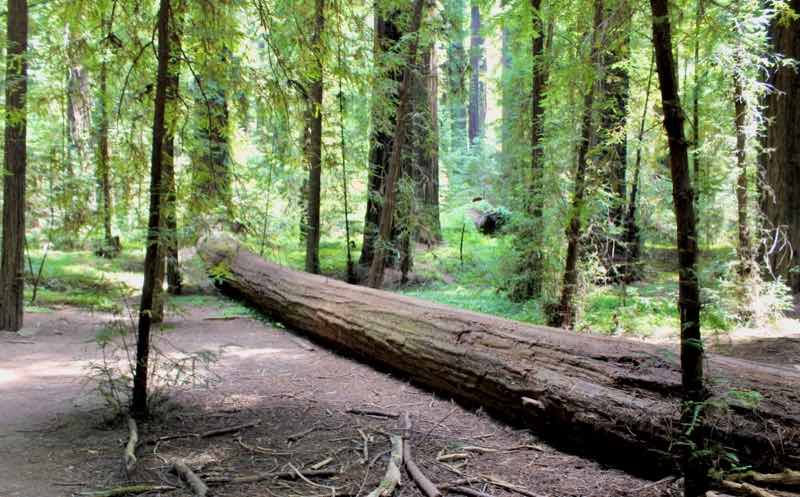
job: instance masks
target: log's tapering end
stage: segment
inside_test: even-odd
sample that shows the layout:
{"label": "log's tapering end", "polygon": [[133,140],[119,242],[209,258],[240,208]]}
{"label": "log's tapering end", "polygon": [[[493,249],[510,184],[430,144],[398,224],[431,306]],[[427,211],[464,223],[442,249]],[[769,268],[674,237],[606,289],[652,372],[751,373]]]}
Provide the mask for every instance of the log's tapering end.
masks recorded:
{"label": "log's tapering end", "polygon": [[236,238],[227,232],[219,231],[215,231],[202,236],[197,244],[197,252],[201,259],[209,266],[215,266],[223,263],[232,261],[238,252],[241,245]]}

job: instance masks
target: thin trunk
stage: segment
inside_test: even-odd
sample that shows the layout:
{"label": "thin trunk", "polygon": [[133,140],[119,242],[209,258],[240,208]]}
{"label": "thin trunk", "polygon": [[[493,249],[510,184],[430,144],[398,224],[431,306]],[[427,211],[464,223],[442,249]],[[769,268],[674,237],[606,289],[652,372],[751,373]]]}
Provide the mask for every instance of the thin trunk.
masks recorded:
{"label": "thin trunk", "polygon": [[636,220],[636,213],[638,206],[638,193],[639,189],[642,157],[642,148],[649,105],[655,60],[653,52],[651,59],[645,98],[640,125],[637,137],[637,144],[635,164],[630,196],[626,212],[624,224],[624,235],[623,240],[626,245],[626,261],[623,271],[623,282],[631,282],[639,278],[639,271],[638,267],[641,248],[639,229]]}
{"label": "thin trunk", "polygon": [[26,146],[27,130],[27,111],[26,106],[27,82],[28,9],[26,0],[7,0],[7,45],[5,97],[4,171],[3,219],[2,232],[2,258],[0,262],[0,331],[17,331],[22,328],[23,322],[25,207],[27,152]]}
{"label": "thin trunk", "polygon": [[322,125],[323,79],[321,36],[324,26],[324,0],[316,0],[315,7],[314,31],[312,37],[312,50],[314,51],[315,65],[313,78],[309,85],[310,91],[306,117],[309,134],[306,149],[309,172],[309,179],[308,216],[307,221],[305,270],[311,273],[318,274],[320,270],[319,256],[320,224],[321,183]]}
{"label": "thin trunk", "polygon": [[518,236],[522,244],[521,251],[522,255],[517,263],[520,276],[511,291],[511,297],[515,300],[524,300],[540,297],[542,290],[543,259],[541,231],[542,213],[544,204],[542,183],[544,178],[543,128],[544,108],[543,103],[548,72],[545,60],[545,40],[544,24],[541,14],[542,0],[530,0],[533,13],[532,40],[531,51],[533,63],[533,73],[531,97],[531,152],[530,173],[527,188],[526,206],[531,218],[530,225]]}
{"label": "thin trunk", "polygon": [[694,44],[693,94],[692,111],[692,144],[694,151],[692,155],[695,181],[699,192],[701,181],[700,141],[699,104],[699,97],[701,89],[700,64],[699,58],[700,44],[700,27],[703,14],[703,0],[696,0]]}
{"label": "thin trunk", "polygon": [[736,139],[736,151],[738,175],[736,190],[738,219],[738,242],[737,253],[739,261],[739,273],[742,278],[750,277],[752,266],[752,253],[750,241],[750,232],[748,222],[748,177],[746,159],[746,149],[747,139],[745,125],[746,127],[747,106],[744,98],[742,84],[738,76],[734,74],[734,96]]}
{"label": "thin trunk", "polygon": [[163,157],[165,202],[164,211],[164,225],[166,233],[163,246],[165,250],[167,289],[170,294],[177,295],[182,294],[182,279],[180,271],[179,251],[180,241],[178,233],[177,204],[177,194],[175,174],[175,136],[178,123],[178,112],[180,93],[180,86],[181,34],[184,9],[186,5],[184,1],[179,0],[172,12],[170,32],[170,55],[167,78],[165,120],[166,132]]}
{"label": "thin trunk", "polygon": [[[786,281],[794,292],[800,292],[800,194],[800,108],[800,70],[788,64],[781,64],[772,77],[774,89],[767,99],[767,115],[770,123],[767,139],[767,148],[771,151],[765,169],[765,193],[762,207],[770,239],[768,244],[771,248],[766,255],[770,271]],[[800,20],[787,14],[773,20],[772,37],[775,52],[794,60],[800,60]],[[800,12],[800,0],[791,0],[790,5],[794,12]]]}
{"label": "thin trunk", "polygon": [[593,116],[593,111],[597,82],[602,78],[599,58],[600,54],[600,38],[603,27],[604,9],[603,0],[595,0],[590,59],[593,72],[592,80],[584,97],[581,130],[581,137],[577,157],[577,163],[574,181],[574,189],[569,224],[566,231],[567,243],[567,250],[560,302],[557,310],[551,318],[552,326],[574,329],[576,314],[574,299],[577,291],[578,277],[578,269],[577,264],[580,250],[581,226],[581,219],[584,203],[586,180],[586,173],[589,167],[589,149],[595,142]]}
{"label": "thin trunk", "polygon": [[673,55],[668,0],[651,0],[653,42],[664,115],[664,125],[669,145],[674,207],[677,224],[677,246],[679,262],[679,291],[678,306],[680,315],[681,359],[683,398],[682,420],[683,424],[685,497],[699,497],[705,495],[708,485],[708,463],[705,454],[705,430],[703,426],[703,404],[707,397],[703,374],[703,358],[704,354],[700,326],[700,292],[697,271],[697,240],[695,207],[689,167],[688,152]]}
{"label": "thin trunk", "polygon": [[400,87],[395,129],[387,173],[383,187],[383,201],[378,232],[378,238],[368,277],[368,285],[374,288],[382,287],[385,264],[385,250],[391,240],[398,183],[402,164],[402,152],[406,137],[406,130],[410,99],[410,88],[412,81],[412,72],[416,59],[424,0],[415,0],[412,20],[409,29],[409,33],[414,36],[408,51],[402,82]]}
{"label": "thin trunk", "polygon": [[161,208],[164,142],[166,133],[165,118],[170,50],[169,20],[170,16],[170,0],[160,0],[158,20],[158,62],[156,92],[154,112],[150,184],[150,200],[147,245],[145,260],[144,281],[139,312],[137,343],[137,355],[131,407],[131,415],[139,419],[144,418],[148,415],[147,395],[150,337],[154,290],[158,261],[161,225]]}
{"label": "thin trunk", "polygon": [[[341,155],[342,180],[344,211],[346,252],[346,282],[353,284],[357,283],[357,278],[352,257],[349,213],[348,188],[348,180],[346,159],[347,153],[345,136],[346,124],[346,105],[342,82],[343,77],[338,79],[338,93],[337,97],[339,106],[340,149]],[[339,71],[344,71],[344,63],[342,51],[341,10],[337,9],[337,18],[339,30],[339,43],[337,49]]]}
{"label": "thin trunk", "polygon": [[471,6],[471,18],[470,29],[471,33],[470,44],[470,72],[469,114],[468,131],[469,145],[472,146],[482,135],[484,131],[485,111],[484,84],[481,77],[485,69],[484,48],[484,42],[481,32],[482,26],[480,8],[477,2],[473,0]]}
{"label": "thin trunk", "polygon": [[446,91],[446,102],[451,124],[450,151],[457,163],[460,163],[460,158],[468,149],[467,111],[465,100],[466,89],[465,80],[467,65],[467,56],[464,44],[466,36],[464,25],[464,18],[465,4],[464,0],[444,0],[445,16],[449,24],[447,34],[447,60],[445,65]]}
{"label": "thin trunk", "polygon": [[102,60],[99,77],[99,113],[97,163],[97,175],[99,180],[101,202],[99,206],[104,230],[104,254],[113,255],[115,246],[112,233],[112,206],[109,155],[109,135],[107,75],[107,60]]}

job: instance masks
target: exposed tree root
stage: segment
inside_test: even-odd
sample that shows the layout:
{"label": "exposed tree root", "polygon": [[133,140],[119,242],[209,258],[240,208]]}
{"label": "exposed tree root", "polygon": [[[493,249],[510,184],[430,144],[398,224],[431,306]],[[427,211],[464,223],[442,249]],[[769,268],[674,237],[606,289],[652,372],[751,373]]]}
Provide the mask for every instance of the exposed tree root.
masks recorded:
{"label": "exposed tree root", "polygon": [[175,460],[172,465],[171,471],[177,475],[188,484],[194,494],[198,497],[205,497],[208,491],[208,487],[183,461]]}
{"label": "exposed tree root", "polygon": [[136,422],[132,417],[128,417],[127,419],[129,431],[129,438],[123,454],[123,465],[126,475],[130,475],[133,471],[137,462],[137,459],[135,453],[139,438],[138,435],[138,431]]}

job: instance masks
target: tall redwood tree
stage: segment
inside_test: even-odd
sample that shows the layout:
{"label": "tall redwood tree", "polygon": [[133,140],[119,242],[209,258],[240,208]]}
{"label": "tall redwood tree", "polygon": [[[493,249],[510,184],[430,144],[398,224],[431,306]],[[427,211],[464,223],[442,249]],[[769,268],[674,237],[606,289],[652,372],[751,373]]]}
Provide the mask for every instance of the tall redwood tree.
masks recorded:
{"label": "tall redwood tree", "polygon": [[685,497],[704,497],[708,484],[708,466],[702,451],[705,443],[702,422],[702,407],[707,395],[703,374],[703,358],[704,354],[700,328],[700,292],[697,271],[697,238],[694,194],[689,169],[688,148],[684,131],[684,116],[680,102],[671,34],[668,0],[651,0],[653,44],[662,100],[665,127],[669,146],[669,159],[673,189],[673,200],[677,226],[677,245],[679,264],[679,290],[678,305],[680,316],[681,358],[683,397],[682,421],[685,430],[684,459]]}
{"label": "tall redwood tree", "polygon": [[24,255],[25,227],[25,196],[27,156],[26,150],[27,120],[26,111],[28,12],[26,0],[7,0],[7,47],[5,101],[4,174],[2,257],[0,264],[0,330],[18,331],[23,325]]}

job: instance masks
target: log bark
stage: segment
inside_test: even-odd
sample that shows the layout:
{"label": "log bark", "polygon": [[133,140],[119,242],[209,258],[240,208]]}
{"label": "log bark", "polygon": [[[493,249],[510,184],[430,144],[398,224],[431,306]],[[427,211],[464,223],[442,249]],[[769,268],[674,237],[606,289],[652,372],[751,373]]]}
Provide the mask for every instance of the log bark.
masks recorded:
{"label": "log bark", "polygon": [[[259,258],[229,237],[219,235],[202,239],[197,250],[208,266],[226,269],[222,289],[241,297],[283,323],[375,365],[406,375],[417,383],[536,430],[560,446],[645,475],[658,476],[673,474],[680,449],[672,444],[680,436],[681,369],[675,349],[612,338],[573,334],[475,313],[291,270]],[[709,354],[706,373],[714,400],[726,401],[727,409],[708,410],[707,425],[715,427],[708,435],[724,446],[733,448],[742,462],[760,471],[777,471],[796,463],[800,450],[800,373],[793,370]],[[733,391],[759,391],[762,400],[754,407],[735,402]],[[538,402],[523,402],[524,397]]]}

